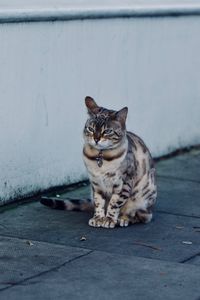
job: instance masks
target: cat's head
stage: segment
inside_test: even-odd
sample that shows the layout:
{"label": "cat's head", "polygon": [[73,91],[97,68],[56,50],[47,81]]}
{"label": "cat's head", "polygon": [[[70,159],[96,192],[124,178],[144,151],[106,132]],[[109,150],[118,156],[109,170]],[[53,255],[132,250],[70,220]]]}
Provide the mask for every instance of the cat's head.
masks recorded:
{"label": "cat's head", "polygon": [[97,149],[101,150],[106,149],[111,149],[117,147],[123,140],[126,135],[126,119],[128,111],[127,106],[118,111],[111,110],[101,107],[97,105],[93,98],[87,96],[85,99],[85,103],[88,110],[89,118],[86,122],[84,129],[84,136],[85,142],[89,144]]}

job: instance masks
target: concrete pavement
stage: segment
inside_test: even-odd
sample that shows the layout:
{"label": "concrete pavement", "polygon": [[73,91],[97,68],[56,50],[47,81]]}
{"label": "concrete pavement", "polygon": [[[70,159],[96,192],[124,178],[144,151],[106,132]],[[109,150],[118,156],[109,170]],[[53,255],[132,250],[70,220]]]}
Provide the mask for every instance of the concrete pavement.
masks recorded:
{"label": "concrete pavement", "polygon": [[[37,198],[34,202],[17,205],[11,205],[1,208],[0,235],[0,299],[26,300],[31,299],[73,299],[118,299],[130,300],[137,299],[170,299],[195,300],[200,299],[200,162],[200,150],[194,148],[191,152],[157,162],[159,194],[153,221],[148,225],[138,224],[125,228],[106,229],[102,228],[91,228],[86,224],[91,214],[82,212],[70,212],[53,210],[41,205]],[[89,197],[89,188],[87,184],[70,191],[63,192],[61,196]],[[55,195],[60,192],[56,190]]]}

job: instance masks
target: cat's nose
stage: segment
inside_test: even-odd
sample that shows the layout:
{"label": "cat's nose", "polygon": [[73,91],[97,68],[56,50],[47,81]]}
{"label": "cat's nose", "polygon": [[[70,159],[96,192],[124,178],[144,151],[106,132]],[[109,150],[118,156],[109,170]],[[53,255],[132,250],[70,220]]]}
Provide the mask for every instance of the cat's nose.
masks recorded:
{"label": "cat's nose", "polygon": [[99,141],[101,137],[99,133],[97,132],[95,132],[93,137],[96,144],[98,144]]}

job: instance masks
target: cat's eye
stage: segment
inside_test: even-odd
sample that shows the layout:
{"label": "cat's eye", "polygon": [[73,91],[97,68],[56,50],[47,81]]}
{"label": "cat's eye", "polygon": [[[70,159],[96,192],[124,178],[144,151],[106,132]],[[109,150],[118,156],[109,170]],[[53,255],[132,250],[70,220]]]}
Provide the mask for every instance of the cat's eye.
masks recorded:
{"label": "cat's eye", "polygon": [[87,130],[92,133],[94,132],[94,128],[90,126],[89,127],[88,125]]}
{"label": "cat's eye", "polygon": [[107,129],[105,130],[104,130],[103,134],[108,135],[112,133],[114,131],[111,129]]}

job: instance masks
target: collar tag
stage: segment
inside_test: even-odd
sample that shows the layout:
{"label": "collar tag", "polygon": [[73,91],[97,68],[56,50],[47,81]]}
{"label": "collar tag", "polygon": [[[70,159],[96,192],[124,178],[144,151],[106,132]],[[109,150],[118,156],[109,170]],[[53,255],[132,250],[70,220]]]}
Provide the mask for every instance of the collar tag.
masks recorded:
{"label": "collar tag", "polygon": [[98,157],[97,155],[96,160],[98,167],[102,167],[103,163],[103,155],[102,151],[100,151]]}

